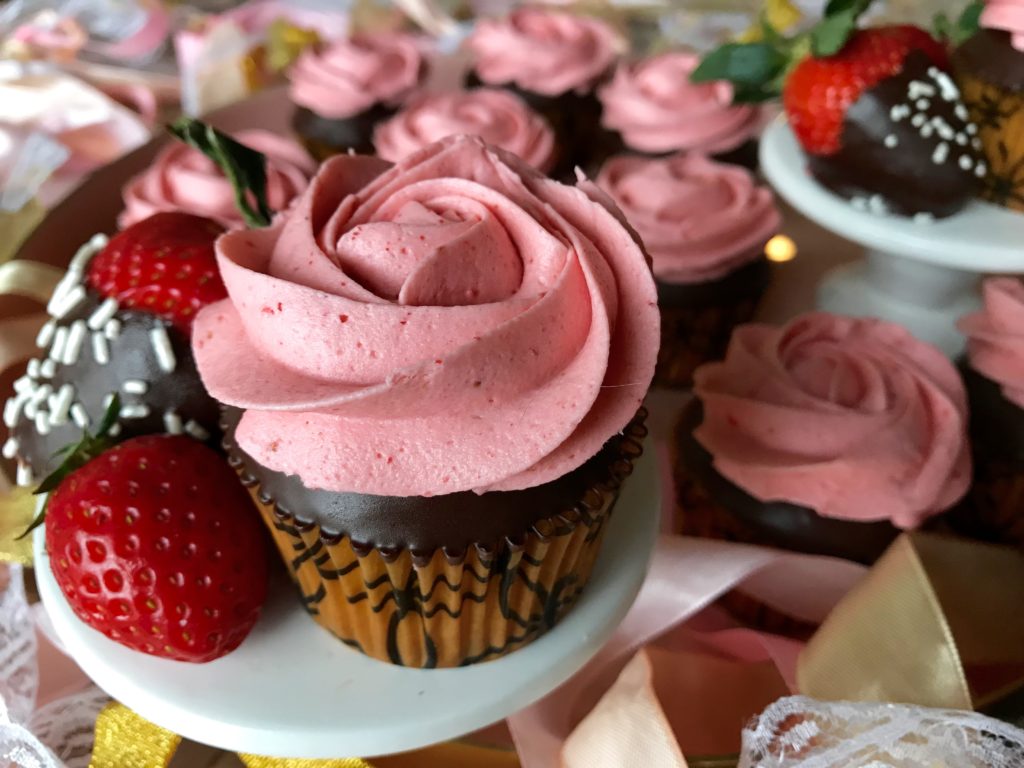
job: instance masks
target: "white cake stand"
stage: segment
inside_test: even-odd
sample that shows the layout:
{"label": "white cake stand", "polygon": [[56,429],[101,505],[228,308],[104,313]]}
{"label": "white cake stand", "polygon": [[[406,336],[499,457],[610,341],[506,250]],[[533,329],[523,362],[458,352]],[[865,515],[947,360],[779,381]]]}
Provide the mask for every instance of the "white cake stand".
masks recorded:
{"label": "white cake stand", "polygon": [[979,201],[969,204],[965,210],[949,218],[928,223],[861,210],[827,190],[809,174],[804,155],[788,125],[781,118],[768,127],[761,141],[761,167],[774,188],[798,211],[821,226],[866,248],[865,259],[831,270],[818,288],[818,306],[842,314],[879,317],[905,325],[919,337],[935,344],[952,356],[960,354],[965,341],[955,327],[956,319],[979,307],[978,281],[983,273],[1024,273],[1024,215]]}
{"label": "white cake stand", "polygon": [[494,661],[458,669],[422,670],[397,667],[365,657],[336,640],[304,613],[291,583],[279,583],[273,591],[260,622],[238,650],[210,664],[196,665],[155,658],[120,646],[83,624],[73,613],[53,579],[40,528],[34,538],[38,590],[59,638],[82,669],[107,693],[149,720],[197,742],[228,750],[282,757],[310,758],[369,757],[405,751],[455,738],[498,721],[545,695],[575,673],[606,641],[628,611],[644,579],[658,529],[660,498],[653,445],[649,444],[625,487],[611,520],[592,579],[577,605],[551,632],[521,650]]}

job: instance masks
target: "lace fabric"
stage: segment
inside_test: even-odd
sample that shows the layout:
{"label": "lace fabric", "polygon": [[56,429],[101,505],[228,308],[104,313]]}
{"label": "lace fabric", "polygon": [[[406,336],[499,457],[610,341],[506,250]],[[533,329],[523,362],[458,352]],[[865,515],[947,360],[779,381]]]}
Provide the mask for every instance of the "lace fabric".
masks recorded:
{"label": "lace fabric", "polygon": [[772,705],[743,731],[743,748],[739,768],[937,768],[946,766],[960,768],[1019,768],[1024,765],[1024,732],[1005,723],[971,712],[939,710],[904,705],[871,703],[825,703],[797,696],[781,699]]}

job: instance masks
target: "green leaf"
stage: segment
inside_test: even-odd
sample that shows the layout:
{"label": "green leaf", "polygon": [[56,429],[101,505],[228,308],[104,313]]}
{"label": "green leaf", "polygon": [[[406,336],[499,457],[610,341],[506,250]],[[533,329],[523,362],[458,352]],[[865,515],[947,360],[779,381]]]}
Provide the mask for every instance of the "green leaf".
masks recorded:
{"label": "green leaf", "polygon": [[985,3],[981,0],[971,0],[954,22],[946,13],[938,13],[933,20],[933,31],[938,39],[948,41],[954,46],[958,46],[978,32],[980,28],[980,17],[984,9]]}
{"label": "green leaf", "polygon": [[[184,116],[167,127],[169,131],[178,138],[201,152],[217,164],[232,185],[236,205],[249,227],[264,227],[270,224],[273,213],[267,201],[266,159],[264,155],[240,143],[209,125]],[[255,209],[249,199],[250,193],[256,204]]]}
{"label": "green leaf", "polygon": [[812,54],[817,57],[833,56],[841,50],[856,29],[859,18],[869,9],[874,0],[831,0],[826,8],[823,20],[811,31]]}
{"label": "green leaf", "polygon": [[786,66],[786,56],[770,44],[758,41],[758,43],[736,43],[724,45],[708,55],[691,75],[691,81],[696,83],[726,80],[736,86],[738,92],[747,93],[761,89],[773,80]]}

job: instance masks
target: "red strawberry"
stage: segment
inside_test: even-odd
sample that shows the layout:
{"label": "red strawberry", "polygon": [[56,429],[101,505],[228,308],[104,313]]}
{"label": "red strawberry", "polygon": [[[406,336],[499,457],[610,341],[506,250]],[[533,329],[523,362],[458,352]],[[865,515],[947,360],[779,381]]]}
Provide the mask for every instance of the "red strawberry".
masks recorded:
{"label": "red strawberry", "polygon": [[254,625],[266,596],[268,565],[265,535],[255,505],[223,458],[202,444],[185,436],[147,436],[129,440],[99,455],[64,478],[49,498],[45,534],[52,571],[71,607],[82,620],[111,639],[143,653],[189,662],[208,662],[236,649]]}
{"label": "red strawberry", "polygon": [[127,228],[111,239],[107,246],[91,261],[87,277],[89,285],[103,295],[115,298],[124,307],[153,313],[174,322],[179,329],[188,333],[195,315],[202,307],[226,297],[226,290],[218,270],[214,254],[214,241],[225,230],[212,220],[181,212],[160,212]]}
{"label": "red strawberry", "polygon": [[943,46],[922,29],[909,25],[865,29],[855,32],[837,54],[821,58],[809,56],[801,60],[786,78],[783,90],[783,101],[790,125],[806,151],[816,155],[828,155],[839,151],[842,132],[847,111],[865,92],[883,81],[900,73],[908,55],[915,51],[923,51],[934,64],[944,70],[948,68],[948,56]]}

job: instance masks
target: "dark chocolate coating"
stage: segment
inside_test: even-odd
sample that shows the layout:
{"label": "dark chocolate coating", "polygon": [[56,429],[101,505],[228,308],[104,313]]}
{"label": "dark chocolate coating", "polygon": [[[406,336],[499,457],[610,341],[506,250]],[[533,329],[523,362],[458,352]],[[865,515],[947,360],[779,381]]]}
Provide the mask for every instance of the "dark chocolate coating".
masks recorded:
{"label": "dark chocolate coating", "polygon": [[749,296],[760,296],[766,290],[771,279],[771,264],[764,258],[759,258],[719,279],[701,283],[683,284],[670,283],[658,280],[657,285],[659,305],[664,308],[679,307],[687,307],[697,309],[732,303]]}
{"label": "dark chocolate coating", "polygon": [[888,522],[856,522],[823,517],[812,509],[780,501],[761,502],[724,477],[714,468],[712,456],[692,435],[703,419],[703,406],[695,398],[683,412],[676,434],[682,470],[694,477],[724,511],[735,516],[751,534],[751,543],[757,543],[803,553],[836,557],[867,564],[875,562],[901,532]]}
{"label": "dark chocolate coating", "polygon": [[347,536],[357,545],[385,550],[407,549],[415,553],[431,553],[440,548],[453,557],[459,555],[472,546],[496,547],[506,540],[516,541],[542,520],[572,509],[586,496],[588,490],[608,480],[610,470],[622,455],[624,438],[617,434],[590,460],[577,469],[551,482],[524,490],[478,494],[469,491],[430,497],[398,497],[336,492],[306,488],[298,476],[285,474],[262,467],[236,445],[233,434],[243,412],[226,406],[221,424],[224,434],[223,446],[231,458],[242,461],[243,473],[255,478],[265,499],[272,499],[279,509],[293,516],[302,525],[317,525],[329,537]]}
{"label": "dark chocolate coating", "polygon": [[966,360],[961,360],[959,366],[965,385],[969,403],[970,431],[974,453],[979,462],[989,459],[1015,462],[1024,464],[1024,410],[1003,395],[1000,385],[973,369]]}
{"label": "dark chocolate coating", "polygon": [[[110,393],[119,391],[122,405],[138,403],[149,406],[150,415],[144,418],[118,420],[123,430],[117,439],[165,432],[164,413],[171,409],[179,414],[183,422],[194,420],[204,427],[215,442],[218,431],[218,406],[205,390],[197,373],[188,338],[166,321],[147,313],[121,310],[115,316],[123,325],[118,339],[109,342],[110,360],[105,366],[95,362],[89,336],[85,341],[77,362],[71,365],[58,364],[52,380],[42,379],[57,390],[67,382],[75,387],[77,401],[83,404],[90,418],[90,429],[95,429],[104,415],[103,399]],[[33,422],[23,414],[12,432],[19,441],[19,458],[30,466],[37,481],[51,472],[60,462],[52,457],[59,450],[80,440],[83,431],[70,420],[66,424],[54,426],[45,437],[38,433]],[[149,333],[157,324],[166,327],[177,362],[175,369],[171,374],[161,370],[152,348]],[[87,301],[60,322],[66,326],[78,319],[86,320],[101,301],[90,291]],[[150,386],[144,395],[125,394],[121,389],[123,382],[135,379],[145,381]],[[46,350],[40,350],[40,356],[45,358]]]}
{"label": "dark chocolate coating", "polygon": [[1024,91],[1024,53],[1013,47],[1010,33],[1003,30],[981,29],[958,48],[953,57],[953,64],[956,72],[975,77],[999,87],[1012,91]]}
{"label": "dark chocolate coating", "polygon": [[379,103],[366,111],[348,118],[338,119],[323,117],[304,107],[296,107],[292,120],[292,128],[301,138],[323,146],[334,148],[340,154],[350,149],[359,154],[375,154],[372,138],[375,126],[394,115],[397,109]]}
{"label": "dark chocolate coating", "polygon": [[[933,127],[930,137],[921,136],[922,127],[912,124],[922,114],[927,121],[940,120],[956,135],[967,137],[968,121],[957,115],[957,107],[966,110],[961,99],[946,100],[929,70],[934,66],[925,53],[918,51],[909,55],[900,74],[883,81],[863,94],[848,111],[841,136],[841,150],[829,156],[810,156],[810,169],[816,178],[835,193],[847,198],[867,198],[880,194],[891,212],[907,216],[925,212],[939,218],[957,213],[980,189],[982,181],[974,172],[983,157],[970,141],[960,145],[952,136],[944,138]],[[913,81],[936,89],[936,96],[910,99],[909,92]],[[892,110],[901,106],[910,110],[900,119],[894,120]],[[960,161],[966,154],[970,159],[969,169],[961,168]],[[885,144],[887,137],[895,137],[897,145],[890,147]],[[928,109],[918,109],[917,103],[927,101]],[[944,155],[940,163],[934,158]]]}

